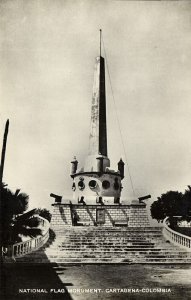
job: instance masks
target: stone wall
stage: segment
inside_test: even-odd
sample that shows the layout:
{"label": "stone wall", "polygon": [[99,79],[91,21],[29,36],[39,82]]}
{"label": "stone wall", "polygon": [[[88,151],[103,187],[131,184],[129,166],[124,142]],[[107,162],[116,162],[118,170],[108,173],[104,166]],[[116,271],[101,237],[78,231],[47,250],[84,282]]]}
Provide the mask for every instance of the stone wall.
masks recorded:
{"label": "stone wall", "polygon": [[62,227],[64,225],[70,225],[71,227],[72,223],[71,212],[70,205],[54,204],[53,205],[53,209],[51,223],[51,227]]}
{"label": "stone wall", "polygon": [[130,210],[130,215],[129,222],[128,226],[131,227],[149,227],[150,225],[148,217],[148,214],[146,209],[146,205],[143,203],[138,204],[140,205],[131,205]]}
{"label": "stone wall", "polygon": [[[106,227],[110,227],[117,226],[121,223],[122,224],[129,227],[148,227],[150,226],[146,209],[145,203],[126,205],[109,205],[105,206],[97,205],[87,205],[53,204],[54,209],[53,210],[51,223],[53,227],[54,226],[72,225],[72,215],[77,215],[78,221],[81,224],[94,226],[95,225]],[[97,218],[98,210],[102,213],[104,221],[99,223]]]}

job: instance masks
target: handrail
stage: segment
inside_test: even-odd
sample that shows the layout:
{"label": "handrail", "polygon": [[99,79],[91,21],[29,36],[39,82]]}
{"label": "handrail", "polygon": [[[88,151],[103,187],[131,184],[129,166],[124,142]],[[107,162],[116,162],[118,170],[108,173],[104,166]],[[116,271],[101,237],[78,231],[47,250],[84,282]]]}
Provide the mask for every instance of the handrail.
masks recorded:
{"label": "handrail", "polygon": [[36,238],[32,238],[26,241],[17,243],[13,245],[9,245],[8,248],[7,255],[8,257],[17,258],[23,256],[36,250],[46,243],[49,237],[49,231],[50,225],[49,221],[40,216],[38,216],[42,221],[43,226],[45,229],[45,233],[44,231],[43,235],[37,236]]}
{"label": "handrail", "polygon": [[169,218],[170,217],[166,217],[163,221],[163,236],[168,239],[174,244],[179,246],[185,249],[186,249],[191,252],[191,237],[187,236],[176,231],[172,229],[168,226],[167,222]]}

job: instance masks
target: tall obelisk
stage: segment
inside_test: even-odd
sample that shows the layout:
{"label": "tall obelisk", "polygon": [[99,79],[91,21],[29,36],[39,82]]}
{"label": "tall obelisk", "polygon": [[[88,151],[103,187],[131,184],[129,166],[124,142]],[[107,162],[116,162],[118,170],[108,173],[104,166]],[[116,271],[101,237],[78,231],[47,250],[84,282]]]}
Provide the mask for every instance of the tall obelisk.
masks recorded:
{"label": "tall obelisk", "polygon": [[101,54],[101,29],[100,31],[100,55],[95,60],[94,78],[92,99],[91,106],[91,121],[90,125],[89,148],[88,154],[85,160],[84,167],[80,168],[78,166],[78,162],[75,158],[72,162],[71,176],[73,179],[72,189],[74,190],[74,199],[81,203],[93,204],[100,203],[108,203],[109,200],[112,203],[119,203],[121,191],[121,181],[124,176],[124,164],[122,160],[119,162],[117,171],[111,170],[109,169],[110,165],[110,161],[108,157],[107,148],[107,138],[106,103],[105,74],[105,61]]}
{"label": "tall obelisk", "polygon": [[95,65],[94,80],[93,91],[91,111],[91,124],[90,128],[89,149],[89,155],[99,155],[107,156],[107,139],[106,116],[106,107],[105,84],[105,65],[104,58],[100,56],[96,58]]}
{"label": "tall obelisk", "polygon": [[110,162],[107,156],[108,155],[107,150],[107,129],[106,106],[106,100],[105,77],[105,61],[101,54],[101,35],[102,33],[100,29],[100,54],[95,60],[94,78],[93,87],[92,101],[91,110],[91,123],[90,127],[89,146],[89,150],[85,165],[85,170],[89,171],[90,170],[96,170],[97,166],[96,159],[98,156],[103,159],[103,164],[104,168],[108,167],[110,166]]}

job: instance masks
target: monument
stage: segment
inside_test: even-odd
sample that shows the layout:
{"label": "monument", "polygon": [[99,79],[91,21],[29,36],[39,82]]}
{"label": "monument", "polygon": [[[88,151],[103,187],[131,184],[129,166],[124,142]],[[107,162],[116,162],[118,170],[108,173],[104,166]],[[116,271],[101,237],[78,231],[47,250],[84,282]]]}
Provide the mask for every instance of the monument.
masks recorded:
{"label": "monument", "polygon": [[100,31],[100,51],[99,55],[95,60],[95,64],[91,112],[91,117],[89,143],[89,150],[83,167],[79,168],[78,162],[75,156],[71,163],[71,172],[73,196],[69,202],[61,199],[55,195],[55,199],[52,224],[59,225],[76,225],[110,226],[122,226],[137,227],[142,226],[147,227],[149,224],[146,208],[146,204],[142,201],[134,200],[130,205],[123,205],[120,201],[122,186],[122,181],[124,177],[124,161],[120,159],[115,170],[110,169],[110,160],[108,156],[107,145],[107,129],[106,106],[105,71],[105,60],[101,54],[101,29]]}

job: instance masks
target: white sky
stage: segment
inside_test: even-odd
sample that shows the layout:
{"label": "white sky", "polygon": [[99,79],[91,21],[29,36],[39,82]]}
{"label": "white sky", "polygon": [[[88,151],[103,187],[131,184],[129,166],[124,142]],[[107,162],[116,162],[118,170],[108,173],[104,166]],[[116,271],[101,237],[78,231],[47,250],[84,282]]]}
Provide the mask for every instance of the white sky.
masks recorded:
{"label": "white sky", "polygon": [[[135,190],[137,196],[151,194],[153,199],[170,189],[183,191],[191,181],[191,28],[191,2],[187,1],[71,1],[62,0],[2,1],[0,3],[0,41],[1,122],[1,138],[6,118],[10,118],[10,129],[8,139],[4,176],[4,180],[13,189],[20,188],[29,194],[31,207],[49,207],[53,199],[48,196],[52,192],[68,197],[72,195],[71,185],[72,181],[69,176],[71,159],[75,154],[82,165],[88,149],[91,98],[93,82],[94,59],[99,53],[99,29],[102,27],[114,94],[128,162]],[[114,169],[121,156],[125,159],[116,119],[109,81],[106,73],[107,87],[108,138],[109,157]],[[126,176],[124,180],[123,198],[132,199],[132,192],[126,167]]]}

